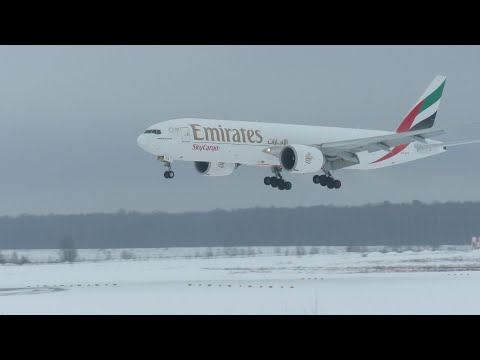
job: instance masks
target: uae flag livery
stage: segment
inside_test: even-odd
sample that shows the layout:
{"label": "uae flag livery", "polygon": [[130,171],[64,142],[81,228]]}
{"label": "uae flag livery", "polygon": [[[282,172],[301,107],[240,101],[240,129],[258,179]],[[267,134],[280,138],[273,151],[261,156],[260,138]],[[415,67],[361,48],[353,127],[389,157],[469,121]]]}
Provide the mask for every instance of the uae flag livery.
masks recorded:
{"label": "uae flag livery", "polygon": [[[446,80],[446,76],[437,76],[429,86],[427,89],[410,111],[395,132],[399,133],[424,129],[433,127]],[[394,147],[391,152],[372,163],[377,163],[389,159],[402,151],[410,144],[405,144]]]}

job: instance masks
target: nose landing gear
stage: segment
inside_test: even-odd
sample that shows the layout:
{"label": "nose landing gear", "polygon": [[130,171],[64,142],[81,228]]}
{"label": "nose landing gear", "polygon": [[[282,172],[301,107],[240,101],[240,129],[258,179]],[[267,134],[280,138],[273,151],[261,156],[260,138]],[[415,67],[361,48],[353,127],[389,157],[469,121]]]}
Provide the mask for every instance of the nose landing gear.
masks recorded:
{"label": "nose landing gear", "polygon": [[164,166],[168,168],[168,170],[164,172],[164,177],[167,179],[173,179],[175,175],[175,173],[171,170],[171,166],[172,162],[165,159],[165,157],[160,157],[160,155],[157,159],[162,162],[163,162]]}
{"label": "nose landing gear", "polygon": [[165,171],[164,173],[164,177],[168,179],[170,179],[174,178],[174,172],[170,170],[169,171]]}

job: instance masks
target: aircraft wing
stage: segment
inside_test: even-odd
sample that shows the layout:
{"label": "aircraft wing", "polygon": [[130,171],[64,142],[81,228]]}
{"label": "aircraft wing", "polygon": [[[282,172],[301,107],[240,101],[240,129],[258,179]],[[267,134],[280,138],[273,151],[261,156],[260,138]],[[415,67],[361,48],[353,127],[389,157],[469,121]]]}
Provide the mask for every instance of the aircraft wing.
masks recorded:
{"label": "aircraft wing", "polygon": [[445,134],[445,129],[436,129],[430,128],[428,129],[424,129],[371,137],[361,138],[343,141],[332,142],[314,145],[326,155],[331,156],[339,156],[345,159],[352,157],[355,153],[364,151],[373,152],[382,150],[385,151],[390,151],[393,147],[406,144],[417,141],[418,142],[426,143],[426,139]]}
{"label": "aircraft wing", "polygon": [[429,144],[421,145],[418,150],[425,149],[434,149],[440,147],[442,147],[446,149],[450,147],[464,145],[478,143],[480,143],[480,139],[475,139],[471,140],[457,141],[444,142],[437,144]]}
{"label": "aircraft wing", "polygon": [[476,139],[474,140],[458,141],[454,141],[442,143],[443,146],[448,147],[463,145],[476,143],[480,143],[480,139]]}

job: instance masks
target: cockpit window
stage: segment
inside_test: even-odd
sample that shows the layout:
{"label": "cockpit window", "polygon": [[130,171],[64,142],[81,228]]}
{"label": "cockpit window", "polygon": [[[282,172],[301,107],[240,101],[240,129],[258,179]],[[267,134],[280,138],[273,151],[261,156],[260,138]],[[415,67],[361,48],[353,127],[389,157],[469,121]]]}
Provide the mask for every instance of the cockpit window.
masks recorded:
{"label": "cockpit window", "polygon": [[145,133],[160,134],[161,134],[161,130],[146,130]]}

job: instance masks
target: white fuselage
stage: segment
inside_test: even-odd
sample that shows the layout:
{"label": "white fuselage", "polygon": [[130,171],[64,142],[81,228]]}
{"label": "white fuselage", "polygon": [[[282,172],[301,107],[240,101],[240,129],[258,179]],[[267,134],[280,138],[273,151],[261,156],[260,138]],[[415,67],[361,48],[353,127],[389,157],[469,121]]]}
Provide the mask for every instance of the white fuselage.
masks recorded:
{"label": "white fuselage", "polygon": [[[148,128],[147,132],[139,136],[137,142],[139,146],[149,153],[162,157],[168,161],[194,161],[235,163],[256,166],[280,166],[279,158],[263,150],[296,144],[311,145],[319,145],[324,143],[393,134],[394,132],[345,128],[254,122],[186,118],[160,122]],[[438,154],[446,151],[440,146],[434,146],[427,149],[419,143],[414,142],[394,149],[389,152],[381,150],[370,153],[366,151],[358,153],[359,163],[347,169],[371,169],[395,165]],[[427,144],[442,144],[437,141],[427,140]],[[152,130],[158,130],[153,134]]]}

